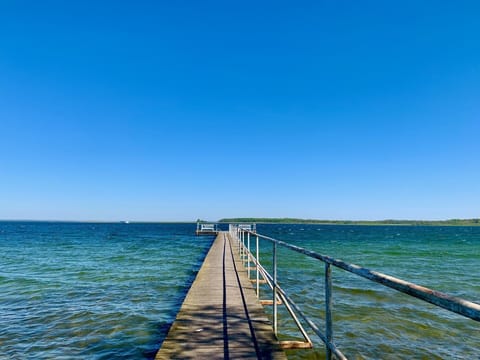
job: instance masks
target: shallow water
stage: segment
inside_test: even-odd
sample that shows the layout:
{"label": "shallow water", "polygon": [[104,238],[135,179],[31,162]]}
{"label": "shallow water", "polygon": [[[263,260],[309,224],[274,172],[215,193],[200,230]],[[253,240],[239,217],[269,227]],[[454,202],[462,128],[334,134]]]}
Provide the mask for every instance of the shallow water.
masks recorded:
{"label": "shallow water", "polygon": [[[195,237],[195,224],[108,224],[0,222],[0,359],[22,359],[28,356],[35,359],[151,359],[163,340],[214,237]],[[258,232],[394,276],[480,303],[480,228],[466,227],[348,226],[321,225],[258,225]],[[339,270],[333,268],[334,338],[339,348],[351,359],[480,359],[479,323],[448,312]],[[279,281],[297,303],[323,327],[324,318],[323,285],[323,265],[287,250],[279,249]],[[289,352],[289,359],[324,359],[324,347],[313,334],[315,349]],[[299,336],[291,322],[281,311],[279,326],[281,338],[290,339]],[[264,243],[262,247],[262,258],[268,266],[271,261],[271,245]],[[261,297],[269,297],[265,289]]]}
{"label": "shallow water", "polygon": [[147,359],[153,357],[165,335],[212,241],[212,237],[194,237],[195,226],[191,224],[92,224],[67,223],[0,223],[0,251],[1,257],[0,280],[0,358],[11,359],[22,359],[28,354],[29,358],[40,359],[69,359],[73,358],[106,359]]}
{"label": "shallow water", "polygon": [[[476,302],[480,304],[480,227],[418,227],[402,226],[258,225],[258,231],[300,246],[409,281]],[[334,333],[335,343],[349,359],[480,359],[480,323],[449,312],[333,267]],[[324,307],[323,264],[284,249],[279,251],[279,280],[282,286],[302,308],[311,317],[324,329]],[[315,350],[289,351],[289,359],[324,359],[324,346],[314,334]],[[280,320],[280,336],[288,339],[299,335],[286,314],[282,313]],[[264,258],[268,263],[271,252],[269,244],[263,248]]]}

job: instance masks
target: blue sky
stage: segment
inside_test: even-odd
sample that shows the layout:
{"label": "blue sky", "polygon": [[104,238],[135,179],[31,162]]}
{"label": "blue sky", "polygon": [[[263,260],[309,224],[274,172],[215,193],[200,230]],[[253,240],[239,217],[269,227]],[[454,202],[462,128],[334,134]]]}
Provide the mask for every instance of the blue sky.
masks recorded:
{"label": "blue sky", "polygon": [[210,219],[239,216],[294,217],[325,219],[439,219],[480,217],[480,181],[480,4],[475,1],[325,1],[270,2],[246,1],[129,1],[76,2],[54,1],[5,1],[0,3],[0,219],[122,220],[155,221]]}

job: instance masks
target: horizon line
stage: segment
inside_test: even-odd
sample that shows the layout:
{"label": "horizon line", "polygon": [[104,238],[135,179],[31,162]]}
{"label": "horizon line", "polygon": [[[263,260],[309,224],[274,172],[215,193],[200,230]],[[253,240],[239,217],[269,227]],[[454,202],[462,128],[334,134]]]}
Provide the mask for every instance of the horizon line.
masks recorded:
{"label": "horizon line", "polygon": [[397,222],[438,222],[461,221],[469,221],[480,220],[480,218],[459,218],[437,219],[415,219],[409,218],[400,219],[390,218],[370,220],[360,219],[322,219],[304,218],[282,217],[231,217],[229,218],[223,218],[216,220],[206,220],[202,219],[190,220],[105,220],[65,219],[23,219],[19,218],[15,219],[0,219],[0,222],[54,222],[89,223],[197,223],[198,221],[207,222],[228,222],[228,220],[245,220],[249,219],[256,220],[260,223],[282,220],[286,221],[290,220],[294,221],[310,222],[373,222],[386,222],[390,221]]}

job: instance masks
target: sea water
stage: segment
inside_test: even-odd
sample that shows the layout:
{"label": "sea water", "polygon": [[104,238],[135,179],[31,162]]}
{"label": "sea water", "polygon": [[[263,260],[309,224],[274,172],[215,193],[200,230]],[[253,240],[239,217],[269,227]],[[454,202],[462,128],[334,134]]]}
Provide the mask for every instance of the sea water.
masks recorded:
{"label": "sea water", "polygon": [[[260,225],[257,230],[271,236],[299,246],[408,281],[472,301],[480,303],[480,227],[379,226],[309,225]],[[339,269],[332,266],[333,290],[333,325],[334,341],[340,350],[350,359],[480,359],[480,323],[434,306]],[[280,284],[294,300],[324,331],[325,327],[324,296],[324,264],[286,249],[278,248],[278,277]],[[312,336],[316,349],[288,351],[289,359],[324,359],[324,348],[319,338]],[[298,338],[299,334],[289,317],[280,308],[279,333],[285,339]],[[263,248],[264,261],[269,264],[271,243]],[[266,291],[262,296],[269,296]]]}
{"label": "sea water", "polygon": [[0,359],[146,359],[153,358],[167,332],[204,257],[214,237],[195,237],[195,224],[105,224],[83,223],[40,223],[2,222],[0,226]]}
{"label": "sea water", "polygon": [[[195,224],[131,224],[0,222],[0,359],[22,359],[26,357],[38,359],[152,359],[163,340],[214,238],[195,235]],[[480,227],[352,226],[320,225],[260,225],[257,231],[312,250],[476,302],[480,302]],[[334,342],[351,359],[480,359],[480,323],[464,318],[337,269],[333,268]],[[279,282],[300,307],[322,327],[324,323],[324,264],[288,250],[278,248]],[[320,340],[312,335],[315,349],[288,351],[289,359],[324,359],[324,349]],[[283,339],[298,339],[299,333],[280,305],[279,337]],[[267,267],[271,266],[271,243],[261,243],[261,256]],[[261,297],[272,297],[265,288],[261,290]]]}

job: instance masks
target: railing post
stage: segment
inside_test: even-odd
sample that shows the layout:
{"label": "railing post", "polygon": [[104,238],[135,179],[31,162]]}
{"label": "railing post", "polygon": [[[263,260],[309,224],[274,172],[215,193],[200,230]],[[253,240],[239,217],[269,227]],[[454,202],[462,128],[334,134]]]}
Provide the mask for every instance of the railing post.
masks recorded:
{"label": "railing post", "polygon": [[331,271],[331,267],[329,263],[325,263],[325,303],[326,317],[325,315],[326,321],[326,360],[332,360],[332,352],[330,348],[330,344],[332,343],[333,334],[332,333],[332,284]]}
{"label": "railing post", "polygon": [[242,244],[241,249],[242,247],[241,257],[242,263],[244,260],[245,244],[245,234],[243,228],[241,231],[242,237],[241,235],[242,239]]}
{"label": "railing post", "polygon": [[237,227],[235,227],[235,233],[236,241],[238,249],[238,253],[240,251],[239,238],[239,232]]}
{"label": "railing post", "polygon": [[278,323],[277,320],[277,246],[276,242],[273,242],[273,328],[275,336],[277,336]]}
{"label": "railing post", "polygon": [[256,289],[257,297],[258,299],[260,295],[259,292],[259,266],[260,262],[259,245],[259,237],[257,234],[256,239]]}
{"label": "railing post", "polygon": [[247,269],[248,279],[250,279],[250,234],[248,231],[247,236]]}

